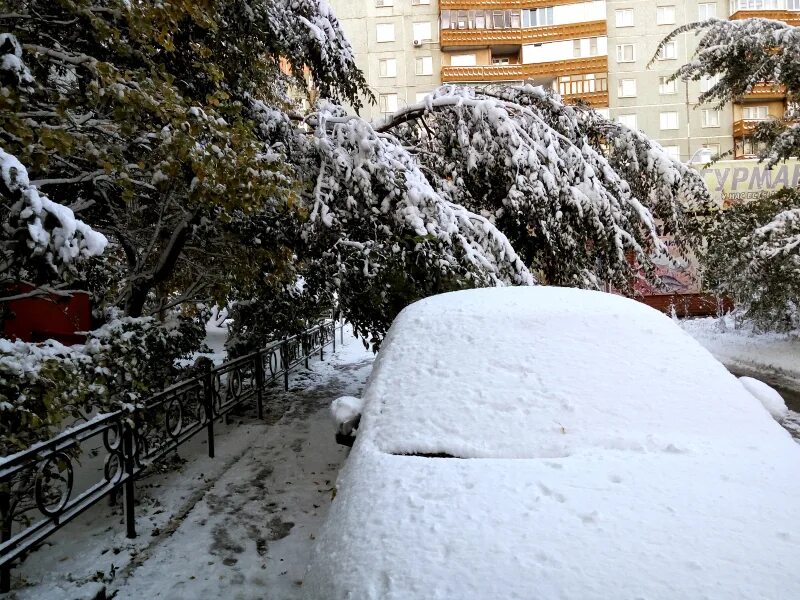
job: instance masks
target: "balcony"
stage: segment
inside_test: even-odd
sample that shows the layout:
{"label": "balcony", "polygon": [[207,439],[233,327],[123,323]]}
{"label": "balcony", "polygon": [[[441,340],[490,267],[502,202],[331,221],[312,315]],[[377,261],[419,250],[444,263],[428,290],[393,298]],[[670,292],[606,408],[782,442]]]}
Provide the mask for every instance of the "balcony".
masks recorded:
{"label": "balcony", "polygon": [[607,23],[603,20],[557,25],[552,25],[536,27],[507,29],[442,29],[440,36],[440,45],[443,49],[448,47],[467,46],[517,45],[550,42],[552,41],[605,36],[607,32]]}
{"label": "balcony", "polygon": [[730,0],[730,20],[738,20],[752,18],[763,18],[783,21],[791,25],[796,26],[800,25],[800,1],[796,0]]}
{"label": "balcony", "polygon": [[786,87],[781,85],[770,83],[757,83],[751,90],[751,91],[743,96],[740,101],[746,102],[751,101],[782,100],[785,100],[787,92]]}
{"label": "balcony", "polygon": [[567,103],[573,103],[579,99],[594,107],[608,107],[609,103],[608,86],[608,81],[606,77],[599,77],[594,79],[583,80],[563,81],[558,81],[558,92]]}
{"label": "balcony", "polygon": [[763,122],[763,120],[745,119],[739,119],[733,123],[733,138],[742,138],[751,135],[759,123]]}
{"label": "balcony", "polygon": [[562,76],[599,73],[608,73],[608,59],[606,55],[591,57],[539,63],[503,65],[447,66],[443,66],[441,72],[442,82],[468,82],[473,83],[482,82],[515,81],[538,78],[545,76],[555,78]]}
{"label": "balcony", "polygon": [[439,0],[440,9],[470,10],[471,9],[529,9],[549,7],[557,5],[563,5],[580,3],[589,1],[591,0],[470,0]]}

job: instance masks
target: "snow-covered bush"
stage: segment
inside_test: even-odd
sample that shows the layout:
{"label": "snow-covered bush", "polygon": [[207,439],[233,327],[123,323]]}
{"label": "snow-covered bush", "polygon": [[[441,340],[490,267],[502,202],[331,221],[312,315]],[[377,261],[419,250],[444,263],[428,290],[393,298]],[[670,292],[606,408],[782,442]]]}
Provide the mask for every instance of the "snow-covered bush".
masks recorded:
{"label": "snow-covered bush", "polygon": [[0,451],[2,455],[21,450],[58,432],[68,420],[82,419],[94,411],[104,412],[136,404],[180,379],[181,370],[176,362],[201,345],[204,333],[202,314],[195,318],[171,316],[163,323],[151,317],[137,318],[112,316],[108,324],[88,333],[86,344],[67,347],[54,341],[40,343],[0,340]]}

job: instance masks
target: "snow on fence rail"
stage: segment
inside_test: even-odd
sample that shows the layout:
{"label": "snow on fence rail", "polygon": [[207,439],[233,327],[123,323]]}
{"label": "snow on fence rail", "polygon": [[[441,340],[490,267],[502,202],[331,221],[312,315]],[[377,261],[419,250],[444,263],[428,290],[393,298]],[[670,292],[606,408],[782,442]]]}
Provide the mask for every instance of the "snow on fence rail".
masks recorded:
{"label": "snow on fence rail", "polygon": [[[283,378],[284,389],[288,390],[289,372],[316,354],[323,360],[325,347],[331,343],[336,348],[335,333],[343,326],[335,321],[326,320],[298,335],[274,342],[262,349],[213,368],[198,376],[181,382],[153,396],[140,407],[99,415],[86,423],[68,430],[25,451],[0,459],[0,594],[10,590],[10,570],[14,562],[33,550],[48,537],[102,499],[123,489],[127,537],[136,538],[134,507],[134,482],[150,466],[203,430],[207,432],[209,457],[214,458],[214,424],[236,407],[248,401],[255,401],[258,417],[263,418],[263,393],[266,386]],[[88,484],[82,491],[75,493],[76,466],[80,469],[79,478]]]}

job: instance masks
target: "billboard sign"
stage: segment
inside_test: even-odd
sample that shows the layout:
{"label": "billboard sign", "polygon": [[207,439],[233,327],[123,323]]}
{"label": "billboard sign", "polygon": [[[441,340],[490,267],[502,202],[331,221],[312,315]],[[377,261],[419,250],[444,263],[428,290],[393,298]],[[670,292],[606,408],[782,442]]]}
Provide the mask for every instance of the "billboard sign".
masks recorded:
{"label": "billboard sign", "polygon": [[783,188],[800,186],[800,161],[793,159],[779,163],[770,170],[765,163],[754,160],[735,160],[721,161],[707,166],[693,165],[703,177],[712,197],[719,207],[724,208],[770,195]]}

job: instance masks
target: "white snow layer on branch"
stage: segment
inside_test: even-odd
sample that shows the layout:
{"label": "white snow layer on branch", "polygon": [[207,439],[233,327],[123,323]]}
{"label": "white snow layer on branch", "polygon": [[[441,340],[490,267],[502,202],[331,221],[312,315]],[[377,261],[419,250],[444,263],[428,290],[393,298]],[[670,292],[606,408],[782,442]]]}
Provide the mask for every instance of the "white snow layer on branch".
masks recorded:
{"label": "white snow layer on branch", "polygon": [[[763,241],[756,249],[755,259],[771,259],[783,255],[797,254],[800,247],[800,208],[793,208],[779,213],[767,224],[755,230],[755,239]],[[800,267],[800,256],[797,256],[797,266]]]}
{"label": "white snow layer on branch", "polygon": [[397,225],[422,238],[434,238],[444,245],[446,261],[455,269],[460,263],[458,255],[463,255],[472,267],[496,284],[509,283],[529,285],[536,282],[505,236],[491,222],[444,197],[433,188],[416,161],[403,146],[390,136],[377,133],[369,123],[357,117],[343,115],[337,106],[322,105],[316,116],[315,144],[321,164],[314,192],[310,222],[320,221],[329,228],[350,214],[365,216],[372,213],[391,217]]}
{"label": "white snow layer on branch", "polygon": [[53,268],[57,269],[59,263],[68,264],[76,259],[100,255],[107,245],[107,238],[76,218],[72,210],[49,199],[30,183],[27,171],[17,158],[0,148],[0,180],[15,201],[11,208],[11,214],[16,216],[27,229],[29,237],[28,246],[35,255],[42,255]]}

